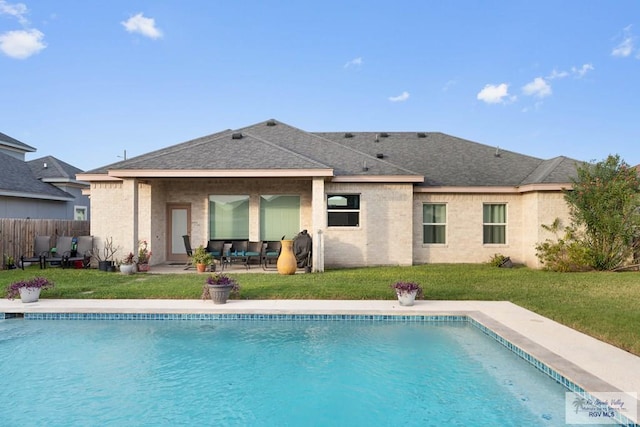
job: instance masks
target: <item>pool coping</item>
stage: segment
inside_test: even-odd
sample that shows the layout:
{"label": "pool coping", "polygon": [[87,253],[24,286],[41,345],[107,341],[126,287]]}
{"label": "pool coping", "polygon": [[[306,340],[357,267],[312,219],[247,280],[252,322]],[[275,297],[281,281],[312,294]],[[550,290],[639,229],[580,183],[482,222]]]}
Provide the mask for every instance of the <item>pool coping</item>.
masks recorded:
{"label": "pool coping", "polygon": [[[499,342],[501,337],[512,345],[534,358],[528,361],[534,364],[539,361],[597,398],[601,392],[622,391],[640,393],[640,376],[634,373],[640,372],[640,358],[625,351],[567,327],[507,301],[418,301],[411,307],[400,306],[397,301],[363,300],[352,301],[342,300],[231,300],[225,305],[215,305],[209,300],[64,300],[42,299],[34,303],[24,304],[19,301],[0,300],[0,314],[47,313],[124,313],[191,314],[258,314],[398,316],[465,316],[494,333]],[[636,413],[627,415],[628,419],[637,424],[640,416]]]}

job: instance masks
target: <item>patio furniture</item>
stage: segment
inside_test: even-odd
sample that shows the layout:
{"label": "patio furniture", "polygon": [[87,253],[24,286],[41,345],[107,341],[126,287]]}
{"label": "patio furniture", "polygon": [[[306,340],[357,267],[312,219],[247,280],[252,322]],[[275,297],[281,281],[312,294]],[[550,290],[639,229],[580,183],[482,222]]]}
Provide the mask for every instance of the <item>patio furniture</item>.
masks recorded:
{"label": "patio furniture", "polygon": [[236,240],[229,243],[224,243],[221,258],[221,268],[223,271],[225,267],[231,267],[232,263],[242,262],[248,270],[247,257],[246,253],[248,245],[248,241],[244,240]]}
{"label": "patio furniture", "polygon": [[276,263],[281,251],[281,241],[271,241],[269,242],[263,242],[261,256],[261,265],[264,270],[275,269],[275,265],[273,267],[269,267],[270,264],[275,264]]}
{"label": "patio furniture", "polygon": [[184,270],[188,270],[189,268],[193,267],[192,258],[193,252],[190,241],[190,236],[188,235],[184,235],[182,236],[185,248],[185,251],[188,258]]}
{"label": "patio furniture", "polygon": [[63,268],[65,268],[65,261],[71,254],[73,242],[73,238],[70,236],[59,236],[56,241],[56,247],[51,249],[48,254],[43,257],[43,268],[46,268],[47,262],[50,266],[55,265],[59,265]]}
{"label": "patio furniture", "polygon": [[44,268],[43,261],[43,257],[49,254],[50,248],[50,236],[36,236],[34,240],[34,250],[32,255],[22,255],[20,258],[21,263],[21,267],[24,271],[24,263],[26,262],[31,263],[38,262],[41,269]]}
{"label": "patio furniture", "polygon": [[[93,248],[93,236],[80,236],[75,239],[76,247],[75,252],[72,248],[69,255],[63,254],[63,267],[70,267],[75,265],[75,263],[81,263],[81,268],[87,268],[90,266]],[[73,242],[72,247],[73,249]]]}

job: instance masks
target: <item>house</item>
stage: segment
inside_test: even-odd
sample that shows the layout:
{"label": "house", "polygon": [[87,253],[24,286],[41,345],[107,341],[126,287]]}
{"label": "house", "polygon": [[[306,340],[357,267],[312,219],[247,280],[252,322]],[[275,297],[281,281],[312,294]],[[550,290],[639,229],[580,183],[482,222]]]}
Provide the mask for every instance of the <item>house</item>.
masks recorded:
{"label": "house", "polygon": [[89,220],[89,198],[81,192],[89,188],[89,184],[76,180],[76,174],[82,171],[52,156],[43,157],[35,160],[25,161],[25,154],[29,152],[35,152],[36,149],[0,132],[0,192],[0,218],[62,219],[68,219]]}
{"label": "house", "polygon": [[148,241],[153,251],[153,263],[183,260],[185,256],[181,235],[190,234],[194,246],[218,239],[279,240],[284,236],[292,239],[299,230],[307,229],[313,237],[313,270],[336,267],[433,263],[486,262],[496,253],[511,257],[512,261],[538,267],[534,245],[548,237],[540,224],[550,224],[556,217],[568,218],[568,209],[561,190],[570,186],[577,161],[564,157],[544,160],[434,132],[308,132],[272,119],[237,130],[226,130],[83,173],[78,178],[91,183],[92,231],[97,238],[110,238],[126,252],[136,250],[138,240]]}

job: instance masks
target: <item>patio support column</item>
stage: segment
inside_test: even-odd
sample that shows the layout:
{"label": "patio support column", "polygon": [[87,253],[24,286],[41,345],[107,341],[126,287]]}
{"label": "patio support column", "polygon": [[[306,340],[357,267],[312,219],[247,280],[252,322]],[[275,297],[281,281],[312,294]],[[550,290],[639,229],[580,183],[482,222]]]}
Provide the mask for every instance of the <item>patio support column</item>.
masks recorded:
{"label": "patio support column", "polygon": [[326,217],[327,219],[326,208],[324,178],[320,177],[314,177],[312,183],[312,259],[312,267],[314,272],[324,272],[324,232],[326,228]]}
{"label": "patio support column", "polygon": [[123,208],[123,216],[126,218],[130,218],[130,230],[124,230],[123,241],[124,245],[123,250],[125,256],[130,249],[135,255],[138,247],[139,225],[139,198],[138,179],[128,179],[123,181],[123,199],[124,203]]}

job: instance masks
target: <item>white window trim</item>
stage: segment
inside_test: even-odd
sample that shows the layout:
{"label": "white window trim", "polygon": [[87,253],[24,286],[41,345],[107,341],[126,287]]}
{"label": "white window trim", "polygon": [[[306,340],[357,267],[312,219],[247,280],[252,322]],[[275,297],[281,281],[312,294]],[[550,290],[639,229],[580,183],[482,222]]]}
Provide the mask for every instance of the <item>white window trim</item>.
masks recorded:
{"label": "white window trim", "polygon": [[362,208],[356,209],[330,209],[328,203],[330,197],[335,196],[358,196],[359,200],[359,204],[361,207],[362,197],[360,193],[327,193],[325,203],[327,215],[327,225],[328,221],[329,213],[333,212],[340,213],[347,213],[358,212],[358,226],[327,226],[327,228],[332,229],[346,230],[351,229],[360,229],[362,222]]}
{"label": "white window trim", "polygon": [[88,207],[86,206],[81,205],[77,205],[75,206],[74,207],[74,220],[78,220],[76,218],[76,213],[80,210],[84,212],[84,219],[82,220],[86,221],[88,216]]}

